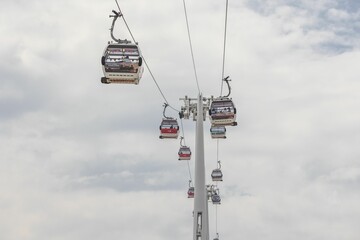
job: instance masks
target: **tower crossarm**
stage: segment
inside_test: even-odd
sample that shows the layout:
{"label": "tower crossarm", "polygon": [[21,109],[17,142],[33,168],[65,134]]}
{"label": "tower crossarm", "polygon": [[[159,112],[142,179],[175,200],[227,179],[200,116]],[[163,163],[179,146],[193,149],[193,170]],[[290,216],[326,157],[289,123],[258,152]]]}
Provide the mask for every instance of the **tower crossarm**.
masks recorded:
{"label": "tower crossarm", "polygon": [[[193,116],[193,120],[196,121],[197,117],[197,106],[198,98],[190,98],[187,96],[186,96],[183,98],[178,99],[184,101],[184,105],[181,108],[181,112],[182,116],[186,119],[189,119],[191,115]],[[204,122],[206,119],[206,115],[209,109],[210,104],[212,99],[212,97],[210,98],[203,97],[202,99],[203,105],[203,118]]]}

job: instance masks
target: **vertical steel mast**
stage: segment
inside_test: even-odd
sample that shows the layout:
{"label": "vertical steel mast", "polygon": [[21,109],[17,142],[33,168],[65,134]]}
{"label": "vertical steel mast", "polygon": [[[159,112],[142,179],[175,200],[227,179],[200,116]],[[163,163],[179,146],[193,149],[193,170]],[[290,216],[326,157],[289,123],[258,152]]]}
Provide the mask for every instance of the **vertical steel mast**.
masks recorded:
{"label": "vertical steel mast", "polygon": [[204,119],[203,108],[203,99],[201,94],[199,94],[196,112],[197,112],[196,126],[195,159],[195,184],[194,207],[194,223],[193,240],[209,240],[209,230],[208,207],[208,195],[205,180],[205,170],[204,147],[204,138],[203,123]]}
{"label": "vertical steel mast", "polygon": [[[209,109],[210,102],[212,98],[204,98],[200,93],[197,98],[190,98],[186,96],[184,98],[180,98],[180,100],[184,100],[185,105],[181,109],[181,117],[189,120],[191,113],[193,116],[193,120],[196,121],[195,150],[195,183],[194,187],[195,191],[194,198],[193,223],[193,240],[209,240],[209,227],[208,204],[208,199],[209,195],[208,190],[206,183],[205,167],[204,146],[204,134],[203,123],[206,119],[206,114]],[[196,101],[198,103],[192,103]]]}

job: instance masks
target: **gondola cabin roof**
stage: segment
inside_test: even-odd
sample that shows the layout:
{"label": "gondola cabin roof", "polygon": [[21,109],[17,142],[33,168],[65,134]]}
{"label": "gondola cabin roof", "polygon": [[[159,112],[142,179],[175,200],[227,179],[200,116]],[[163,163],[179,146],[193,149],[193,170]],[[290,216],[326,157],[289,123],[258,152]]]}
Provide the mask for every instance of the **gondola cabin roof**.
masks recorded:
{"label": "gondola cabin roof", "polygon": [[180,146],[179,153],[181,152],[184,153],[191,153],[191,152],[190,148],[186,146],[182,146],[181,148]]}
{"label": "gondola cabin roof", "polygon": [[234,105],[232,99],[228,98],[217,98],[212,101],[210,109],[211,108],[215,108],[230,107],[234,107]]}
{"label": "gondola cabin roof", "polygon": [[178,126],[178,123],[176,119],[163,119],[161,123],[161,126]]}
{"label": "gondola cabin roof", "polygon": [[139,48],[137,45],[133,44],[120,44],[112,43],[108,45],[105,51],[105,54],[108,53],[120,55],[128,55],[139,56],[140,54]]}

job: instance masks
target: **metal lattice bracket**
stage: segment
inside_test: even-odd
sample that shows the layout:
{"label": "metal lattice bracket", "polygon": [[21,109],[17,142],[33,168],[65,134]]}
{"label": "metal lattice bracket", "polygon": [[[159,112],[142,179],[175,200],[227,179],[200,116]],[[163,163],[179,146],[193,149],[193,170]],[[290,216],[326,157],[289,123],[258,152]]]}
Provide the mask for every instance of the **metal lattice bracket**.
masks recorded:
{"label": "metal lattice bracket", "polygon": [[[184,97],[186,98],[181,98],[179,99],[184,101],[184,106],[181,107],[181,113],[184,118],[185,119],[189,119],[192,114],[193,118],[193,122],[197,120],[197,103],[198,99],[196,98],[190,98],[187,96]],[[208,98],[203,97],[203,118],[204,122],[206,119],[206,115],[209,109],[211,101],[213,98],[214,97]]]}

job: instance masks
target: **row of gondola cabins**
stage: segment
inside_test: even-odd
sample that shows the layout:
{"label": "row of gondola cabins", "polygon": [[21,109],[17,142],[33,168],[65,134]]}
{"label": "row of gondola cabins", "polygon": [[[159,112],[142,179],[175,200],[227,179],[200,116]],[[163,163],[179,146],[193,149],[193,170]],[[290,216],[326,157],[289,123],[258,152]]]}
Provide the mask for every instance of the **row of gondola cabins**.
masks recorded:
{"label": "row of gondola cabins", "polygon": [[[237,126],[236,117],[236,109],[231,99],[229,98],[219,97],[221,98],[214,99],[211,104],[209,111],[209,115],[212,125],[210,129],[211,137],[215,139],[220,138],[226,138],[226,126]],[[179,132],[179,126],[177,120],[173,118],[164,118],[161,123],[160,128],[160,138],[178,138]]]}
{"label": "row of gondola cabins", "polygon": [[[105,84],[115,83],[128,84],[138,84],[142,76],[144,68],[142,62],[143,62],[140,50],[137,44],[132,44],[129,40],[124,43],[109,43],[105,49],[101,61],[104,74],[104,77],[101,78],[101,82]],[[226,126],[233,126],[237,125],[236,120],[236,109],[231,99],[226,97],[219,97],[212,101],[209,111],[209,115],[212,125],[210,129],[211,137],[214,139],[226,138]],[[160,127],[160,138],[178,138],[179,132],[179,126],[177,120],[173,118],[164,118],[161,123]],[[189,147],[185,146],[181,146],[178,153],[179,160],[191,160],[191,151]],[[220,168],[218,168],[213,170],[211,176],[213,181],[222,181],[223,175]],[[210,196],[213,203],[216,204],[220,204],[220,197],[218,192],[213,192]],[[189,199],[194,197],[194,187],[189,187],[188,195]]]}
{"label": "row of gondola cabins", "polygon": [[[214,186],[211,186],[209,190],[208,188],[208,199],[211,199],[212,203],[215,204],[221,204],[221,198],[219,193],[219,189],[218,188],[214,188]],[[188,194],[188,198],[194,198],[195,192],[195,191],[194,187],[189,187]]]}
{"label": "row of gondola cabins", "polygon": [[[231,99],[227,98],[219,98],[212,101],[209,111],[209,114],[212,126],[211,127],[210,132],[213,139],[226,138],[226,126],[236,126],[236,109]],[[160,128],[160,138],[178,138],[179,132],[179,126],[176,119],[172,118],[164,118],[161,123]],[[189,147],[185,146],[181,146],[178,153],[179,157],[179,160],[190,160],[191,156],[191,152]],[[213,170],[211,176],[213,181],[222,181],[223,177],[220,167]],[[209,197],[214,204],[220,204],[221,199],[217,191],[212,191]],[[189,185],[188,194],[188,198],[194,198],[195,188]]]}
{"label": "row of gondola cabins", "polygon": [[[126,40],[115,39],[113,35],[113,30],[115,22],[117,18],[123,16],[119,13],[113,11],[114,15],[114,20],[111,29],[111,36],[117,43],[109,42],[104,51],[101,61],[104,77],[101,78],[101,82],[105,84],[115,83],[130,84],[138,84],[142,76],[144,69],[142,56],[138,45]],[[212,125],[210,130],[212,138],[226,138],[226,130],[225,126],[229,125],[236,126],[236,110],[231,99],[227,98],[218,98],[213,101],[209,113]],[[176,119],[168,118],[164,118],[160,126],[160,138],[177,138],[179,133],[179,126]],[[191,152],[189,147],[181,145],[178,153],[179,157],[179,160],[190,160],[191,156]],[[208,191],[208,196],[214,204],[220,204],[221,201],[218,190]],[[222,181],[222,173],[220,168],[213,170],[212,174],[211,174],[213,181]],[[194,187],[189,187],[188,195],[189,199],[194,197]]]}

